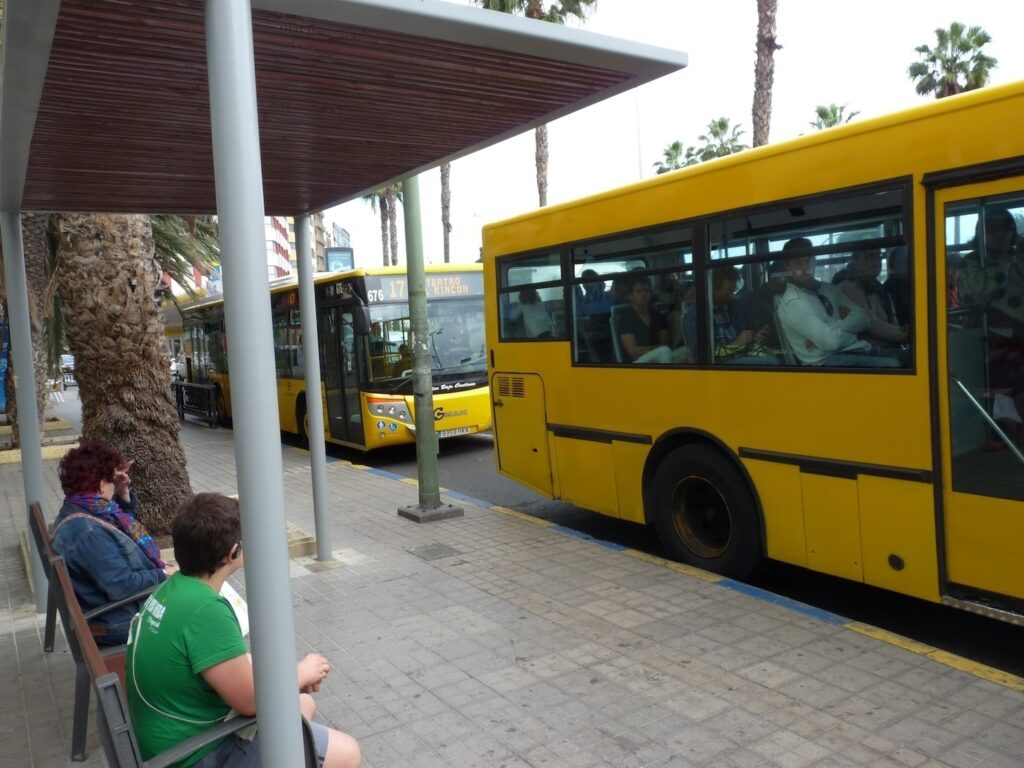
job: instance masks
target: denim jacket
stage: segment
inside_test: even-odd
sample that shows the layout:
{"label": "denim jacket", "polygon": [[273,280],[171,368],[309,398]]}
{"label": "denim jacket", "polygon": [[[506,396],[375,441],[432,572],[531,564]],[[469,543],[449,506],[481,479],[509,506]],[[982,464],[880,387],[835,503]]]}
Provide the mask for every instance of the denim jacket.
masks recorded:
{"label": "denim jacket", "polygon": [[[76,595],[84,612],[129,596],[149,586],[163,582],[166,577],[145,555],[135,542],[127,535],[110,531],[98,522],[86,519],[73,519],[60,527],[53,539],[54,549],[66,562]],[[90,624],[99,645],[117,645],[126,642],[130,621],[140,607],[142,601],[120,607],[93,619]],[[74,504],[64,503],[54,522],[54,528],[70,514],[88,512]],[[137,503],[136,497],[133,491],[128,502],[117,501],[123,510],[134,515]]]}

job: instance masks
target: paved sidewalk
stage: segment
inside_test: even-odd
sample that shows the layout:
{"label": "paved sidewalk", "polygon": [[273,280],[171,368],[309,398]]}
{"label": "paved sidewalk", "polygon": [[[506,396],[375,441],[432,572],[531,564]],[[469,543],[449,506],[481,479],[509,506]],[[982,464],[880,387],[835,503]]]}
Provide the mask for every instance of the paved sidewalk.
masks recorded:
{"label": "paved sidewalk", "polygon": [[[520,516],[447,497],[466,508],[466,517],[421,525],[397,517],[397,508],[417,502],[416,487],[387,474],[335,461],[326,470],[338,565],[323,570],[313,559],[293,560],[292,580],[298,654],[314,649],[326,654],[335,667],[317,698],[321,719],[359,738],[366,768],[668,767],[943,766],[1015,768],[1024,764],[1024,682],[1012,677],[1000,684],[908,649],[850,629],[835,617],[772,602],[720,580],[575,536]],[[60,634],[54,654],[42,653],[42,622],[33,610],[15,539],[25,526],[20,465],[0,465],[0,743],[0,766],[68,766],[73,667]],[[232,433],[188,422],[181,431],[194,490],[236,491]],[[288,518],[302,529],[314,530],[308,452],[286,447],[283,451]],[[48,516],[60,504],[55,461],[45,463]],[[92,724],[87,766],[104,765]]]}

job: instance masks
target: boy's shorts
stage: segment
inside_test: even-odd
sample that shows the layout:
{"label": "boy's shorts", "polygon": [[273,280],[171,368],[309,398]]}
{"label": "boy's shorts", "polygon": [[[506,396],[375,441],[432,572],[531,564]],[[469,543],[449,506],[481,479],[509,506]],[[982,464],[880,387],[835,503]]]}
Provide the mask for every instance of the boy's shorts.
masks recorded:
{"label": "boy's shorts", "polygon": [[[250,741],[232,735],[228,737],[213,751],[191,767],[194,768],[259,768],[260,761],[258,733]],[[318,766],[323,766],[328,745],[329,729],[321,724],[309,721],[314,739],[318,762]]]}

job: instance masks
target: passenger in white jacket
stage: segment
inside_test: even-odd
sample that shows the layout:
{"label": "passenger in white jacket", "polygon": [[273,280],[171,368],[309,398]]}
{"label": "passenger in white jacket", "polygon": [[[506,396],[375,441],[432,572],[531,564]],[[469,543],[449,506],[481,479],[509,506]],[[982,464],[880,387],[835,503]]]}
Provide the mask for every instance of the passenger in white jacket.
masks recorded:
{"label": "passenger in white jacket", "polygon": [[804,238],[796,238],[785,243],[784,258],[789,274],[789,284],[776,302],[781,331],[798,361],[803,365],[847,367],[899,367],[898,358],[872,353],[872,347],[868,342],[858,338],[858,334],[870,328],[871,320],[865,311],[851,302],[845,294],[835,286],[821,283],[814,278],[815,256],[809,252],[813,244]]}

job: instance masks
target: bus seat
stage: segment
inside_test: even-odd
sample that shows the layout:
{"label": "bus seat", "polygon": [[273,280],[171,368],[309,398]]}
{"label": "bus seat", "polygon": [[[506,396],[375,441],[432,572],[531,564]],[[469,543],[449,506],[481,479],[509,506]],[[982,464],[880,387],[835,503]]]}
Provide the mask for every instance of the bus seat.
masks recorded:
{"label": "bus seat", "polygon": [[777,335],[779,339],[781,356],[786,365],[795,366],[800,364],[796,357],[791,344],[785,334],[779,315],[780,297],[776,295],[773,300],[774,310],[772,315]]}
{"label": "bus seat", "polygon": [[625,305],[613,307],[609,320],[609,324],[611,336],[612,346],[615,362],[622,363],[627,362],[625,353],[622,347],[621,341],[618,329],[618,321],[619,317],[618,313]]}

